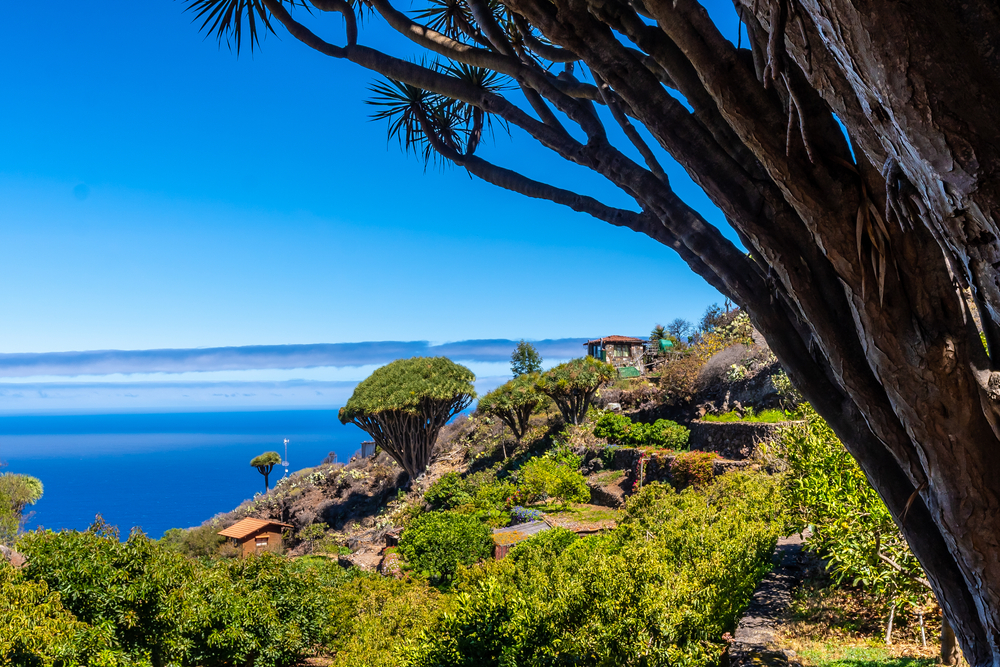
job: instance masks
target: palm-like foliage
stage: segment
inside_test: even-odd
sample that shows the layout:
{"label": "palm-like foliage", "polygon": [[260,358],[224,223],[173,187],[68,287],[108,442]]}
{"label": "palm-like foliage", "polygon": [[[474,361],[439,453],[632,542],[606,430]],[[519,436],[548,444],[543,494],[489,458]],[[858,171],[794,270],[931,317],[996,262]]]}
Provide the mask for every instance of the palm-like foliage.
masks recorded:
{"label": "palm-like foliage", "polygon": [[[370,117],[374,120],[388,120],[388,139],[395,138],[405,150],[422,156],[426,165],[440,157],[425,132],[425,127],[430,128],[438,142],[458,153],[473,154],[478,146],[484,131],[492,136],[494,129],[493,116],[468,103],[425,91],[414,86],[390,79],[386,79],[370,85],[369,89],[374,95],[365,102],[378,108]],[[435,64],[434,68],[453,77],[463,80],[485,91],[495,93],[511,87],[508,78],[494,71],[461,63]],[[498,125],[509,134],[509,125],[500,118]]]}
{"label": "palm-like foliage", "polygon": [[468,7],[463,0],[429,0],[427,7],[413,13],[414,18],[423,23],[428,27],[459,41],[467,41],[471,39],[478,41],[484,40],[475,26],[474,19]]}
{"label": "palm-like foliage", "polygon": [[[214,35],[221,46],[223,39],[231,50],[234,45],[238,55],[241,48],[244,33],[243,28],[245,20],[251,52],[260,45],[259,32],[262,27],[264,31],[274,32],[270,15],[262,0],[187,0],[188,7],[184,10],[195,13],[194,21],[203,20],[200,29],[210,35]],[[281,0],[291,9],[297,6],[304,7],[307,11],[311,11],[305,0]]]}

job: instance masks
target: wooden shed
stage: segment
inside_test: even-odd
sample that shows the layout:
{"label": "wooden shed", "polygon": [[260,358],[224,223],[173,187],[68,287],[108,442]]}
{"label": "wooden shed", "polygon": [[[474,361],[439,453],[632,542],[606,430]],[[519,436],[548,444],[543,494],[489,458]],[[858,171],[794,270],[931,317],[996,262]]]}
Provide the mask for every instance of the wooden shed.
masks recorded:
{"label": "wooden shed", "polygon": [[229,538],[232,544],[241,548],[243,556],[264,551],[279,552],[283,546],[282,528],[292,528],[290,524],[268,519],[246,518],[219,532],[219,535]]}
{"label": "wooden shed", "polygon": [[621,377],[633,377],[645,374],[644,359],[645,346],[646,340],[639,338],[617,335],[613,335],[587,341],[585,344],[588,356],[594,357],[611,364],[617,368]]}

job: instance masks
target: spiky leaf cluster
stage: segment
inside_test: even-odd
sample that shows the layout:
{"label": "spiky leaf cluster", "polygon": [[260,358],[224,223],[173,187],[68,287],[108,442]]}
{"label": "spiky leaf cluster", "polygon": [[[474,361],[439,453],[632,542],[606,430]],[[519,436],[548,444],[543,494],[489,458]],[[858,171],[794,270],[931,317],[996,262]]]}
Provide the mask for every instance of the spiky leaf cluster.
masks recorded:
{"label": "spiky leaf cluster", "polygon": [[553,399],[566,421],[578,425],[583,419],[598,389],[616,377],[617,372],[613,365],[599,360],[593,357],[587,356],[561,364],[541,374],[536,383],[537,389]]}
{"label": "spiky leaf cluster", "polygon": [[356,387],[354,392],[339,414],[340,421],[346,424],[357,417],[375,415],[391,411],[401,412],[418,415],[428,401],[449,401],[463,395],[470,402],[476,395],[472,384],[476,376],[467,368],[444,357],[414,357],[409,359],[399,359],[378,369]]}
{"label": "spiky leaf cluster", "polygon": [[[461,155],[470,155],[475,152],[484,134],[494,135],[494,116],[473,105],[387,78],[368,87],[373,96],[365,102],[376,108],[370,119],[388,121],[388,139],[396,139],[407,152],[412,151],[428,164],[440,156],[439,146]],[[506,77],[488,69],[455,62],[445,63],[436,62],[429,66],[438,71],[466,82],[485,92],[498,93],[510,87]],[[498,119],[495,125],[509,134],[509,127],[505,121]]]}
{"label": "spiky leaf cluster", "polygon": [[281,462],[281,456],[276,452],[272,451],[270,452],[266,452],[252,459],[250,463],[251,466],[259,468],[277,465]]}
{"label": "spiky leaf cluster", "polygon": [[478,405],[478,411],[500,418],[511,430],[519,442],[527,430],[530,416],[537,406],[541,403],[543,396],[537,389],[535,385],[539,377],[537,373],[527,373],[519,376],[490,392],[481,398]]}

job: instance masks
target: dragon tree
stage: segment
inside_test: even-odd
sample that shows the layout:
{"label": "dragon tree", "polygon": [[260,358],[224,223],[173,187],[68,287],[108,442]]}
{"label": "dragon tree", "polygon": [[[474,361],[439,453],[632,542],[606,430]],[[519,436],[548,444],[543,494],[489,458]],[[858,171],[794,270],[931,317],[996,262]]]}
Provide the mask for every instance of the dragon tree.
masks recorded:
{"label": "dragon tree", "polygon": [[[898,2],[874,0],[733,0],[730,15],[746,37],[730,41],[697,0],[417,0],[408,13],[386,0],[186,0],[205,30],[237,45],[245,38],[255,48],[263,31],[280,31],[331,59],[317,86],[346,66],[362,67],[379,76],[370,102],[407,146],[502,188],[546,200],[649,236],[678,253],[691,269],[747,311],[798,388],[834,429],[886,503],[920,561],[971,665],[1000,665],[1000,265],[1000,44],[1000,8],[989,0]],[[483,135],[495,127],[519,128],[517,135],[605,178],[634,203],[621,208],[522,174],[518,164],[498,164],[481,150]],[[663,166],[668,158],[681,166],[722,212],[743,246],[733,243],[674,192]],[[361,30],[377,17],[427,57],[410,60],[367,45]]]}

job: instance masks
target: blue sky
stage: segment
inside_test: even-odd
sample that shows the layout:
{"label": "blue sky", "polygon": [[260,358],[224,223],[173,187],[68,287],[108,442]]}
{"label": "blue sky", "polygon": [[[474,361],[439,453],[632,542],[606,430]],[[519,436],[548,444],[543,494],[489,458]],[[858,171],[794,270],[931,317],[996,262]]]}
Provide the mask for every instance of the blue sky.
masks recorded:
{"label": "blue sky", "polygon": [[[672,251],[647,238],[545,202],[531,200],[476,181],[459,169],[429,169],[385,140],[385,124],[370,122],[363,100],[373,76],[350,64],[319,56],[286,35],[268,36],[259,52],[239,56],[201,35],[179,0],[103,0],[99,4],[53,0],[9,5],[0,32],[0,87],[5,93],[0,118],[0,353],[23,353],[398,341],[585,338],[617,333],[639,335],[678,316],[694,320],[720,296],[686,268]],[[598,177],[569,165],[515,133],[484,149],[490,159],[626,207],[626,197]],[[675,189],[715,224],[723,218],[677,166],[666,160]],[[406,56],[409,49],[377,21],[365,26],[361,41]],[[323,16],[312,24],[335,39],[341,32],[339,20]]]}

